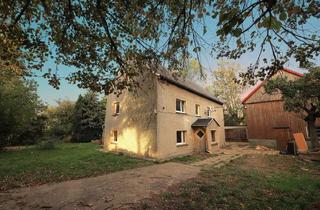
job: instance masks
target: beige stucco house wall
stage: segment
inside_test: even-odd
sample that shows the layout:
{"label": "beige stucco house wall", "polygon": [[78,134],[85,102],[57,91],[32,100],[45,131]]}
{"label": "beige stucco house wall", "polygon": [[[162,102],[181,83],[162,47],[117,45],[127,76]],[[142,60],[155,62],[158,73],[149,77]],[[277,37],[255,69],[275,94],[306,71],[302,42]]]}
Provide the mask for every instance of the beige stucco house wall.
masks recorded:
{"label": "beige stucco house wall", "polygon": [[[106,151],[125,152],[134,155],[159,159],[163,159],[190,154],[194,152],[206,151],[210,151],[212,145],[222,146],[225,142],[223,108],[221,102],[211,100],[185,88],[192,84],[181,81],[179,84],[185,85],[183,87],[167,80],[156,74],[152,73],[145,77],[141,87],[134,92],[125,92],[119,96],[113,94],[107,95],[107,101],[105,127],[103,136],[104,146]],[[211,116],[214,120],[205,127],[196,128],[192,128],[192,124],[200,118],[208,118],[208,107],[211,108]],[[176,112],[176,99],[185,100],[184,113],[180,113]],[[177,145],[177,131],[185,131],[185,143]],[[115,116],[113,106],[115,102],[119,102],[120,106],[120,113]],[[201,138],[196,135],[198,130],[202,130],[205,135]],[[114,131],[117,130],[117,141],[114,143]],[[199,107],[199,114],[196,116],[196,103]],[[215,142],[211,142],[212,138],[211,134],[214,134]],[[195,87],[193,83],[191,87]]]}

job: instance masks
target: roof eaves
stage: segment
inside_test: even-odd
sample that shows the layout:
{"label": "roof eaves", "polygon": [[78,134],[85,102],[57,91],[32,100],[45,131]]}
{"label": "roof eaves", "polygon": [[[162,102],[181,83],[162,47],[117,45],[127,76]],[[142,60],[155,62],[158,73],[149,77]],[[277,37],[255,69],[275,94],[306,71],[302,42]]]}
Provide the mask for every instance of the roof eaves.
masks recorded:
{"label": "roof eaves", "polygon": [[[267,79],[265,80],[255,87],[254,89],[250,90],[250,93],[245,96],[241,101],[242,105],[243,104],[257,91],[259,91],[257,90],[261,88],[260,87],[264,85],[264,84]],[[298,72],[292,70],[285,67],[281,70],[286,72],[297,76],[300,77],[301,77],[305,75]],[[270,75],[269,79],[271,77]]]}
{"label": "roof eaves", "polygon": [[191,127],[205,127],[209,125],[213,120],[213,118],[199,118],[193,123],[192,123]]}
{"label": "roof eaves", "polygon": [[298,72],[290,69],[286,67],[285,68],[284,66],[283,71],[287,71],[285,72],[290,73],[299,77],[303,77],[305,75],[303,74]]}
{"label": "roof eaves", "polygon": [[249,94],[246,95],[241,101],[242,104],[244,104],[257,90],[261,88],[260,87],[264,84],[264,80],[263,82],[259,83],[256,87],[251,90],[250,90]]}
{"label": "roof eaves", "polygon": [[200,96],[217,103],[221,105],[224,105],[222,104],[224,103],[219,100],[215,98],[202,93],[194,89],[189,87],[186,85],[181,84],[181,82],[179,82],[176,80],[168,77],[168,76],[161,74],[160,75],[160,79],[162,79],[172,84],[176,85],[176,86],[186,90]]}

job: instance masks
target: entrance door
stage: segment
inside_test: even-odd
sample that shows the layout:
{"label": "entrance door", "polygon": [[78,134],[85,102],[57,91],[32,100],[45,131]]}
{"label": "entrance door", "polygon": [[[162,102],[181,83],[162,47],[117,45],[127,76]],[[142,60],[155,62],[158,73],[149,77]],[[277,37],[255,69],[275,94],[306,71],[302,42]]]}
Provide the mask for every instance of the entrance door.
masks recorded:
{"label": "entrance door", "polygon": [[195,143],[195,152],[201,153],[206,151],[206,134],[204,129],[200,128],[196,130],[195,131],[194,135],[195,137],[194,139]]}

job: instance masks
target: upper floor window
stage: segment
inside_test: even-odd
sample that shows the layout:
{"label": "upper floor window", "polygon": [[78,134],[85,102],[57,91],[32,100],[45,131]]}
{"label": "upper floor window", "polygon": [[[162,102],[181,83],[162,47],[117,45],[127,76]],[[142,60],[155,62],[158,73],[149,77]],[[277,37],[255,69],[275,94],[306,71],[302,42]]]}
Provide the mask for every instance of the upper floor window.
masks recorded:
{"label": "upper floor window", "polygon": [[185,113],[185,101],[178,99],[176,99],[176,112]]}
{"label": "upper floor window", "polygon": [[197,104],[195,106],[195,112],[196,116],[200,116],[200,106],[201,105]]}
{"label": "upper floor window", "polygon": [[211,117],[211,113],[212,111],[211,107],[207,107],[207,116],[210,117]]}
{"label": "upper floor window", "polygon": [[114,104],[113,102],[113,114],[116,115],[120,114],[120,103],[119,102],[115,102]]}

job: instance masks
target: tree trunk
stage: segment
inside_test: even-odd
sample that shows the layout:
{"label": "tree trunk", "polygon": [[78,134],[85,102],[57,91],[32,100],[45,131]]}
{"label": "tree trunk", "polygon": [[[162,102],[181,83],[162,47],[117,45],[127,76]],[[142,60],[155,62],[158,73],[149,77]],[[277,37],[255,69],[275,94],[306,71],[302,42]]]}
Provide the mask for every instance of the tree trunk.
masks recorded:
{"label": "tree trunk", "polygon": [[308,120],[307,122],[308,124],[309,132],[312,148],[313,150],[319,148],[320,146],[317,134],[316,126],[315,124],[316,120]]}

